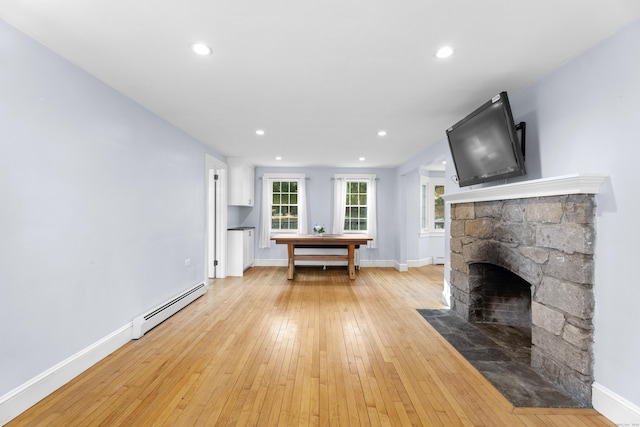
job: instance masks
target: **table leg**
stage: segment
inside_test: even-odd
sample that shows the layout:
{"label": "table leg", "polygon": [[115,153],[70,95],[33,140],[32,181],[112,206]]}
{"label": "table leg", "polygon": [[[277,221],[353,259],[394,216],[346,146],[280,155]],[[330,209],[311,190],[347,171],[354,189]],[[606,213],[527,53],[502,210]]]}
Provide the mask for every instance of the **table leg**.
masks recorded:
{"label": "table leg", "polygon": [[294,274],[294,270],[295,266],[294,261],[294,245],[292,244],[288,244],[288,271],[287,278],[292,281]]}
{"label": "table leg", "polygon": [[349,244],[348,247],[348,270],[349,278],[352,280],[356,279],[355,278],[355,268],[354,261],[355,245],[353,244]]}

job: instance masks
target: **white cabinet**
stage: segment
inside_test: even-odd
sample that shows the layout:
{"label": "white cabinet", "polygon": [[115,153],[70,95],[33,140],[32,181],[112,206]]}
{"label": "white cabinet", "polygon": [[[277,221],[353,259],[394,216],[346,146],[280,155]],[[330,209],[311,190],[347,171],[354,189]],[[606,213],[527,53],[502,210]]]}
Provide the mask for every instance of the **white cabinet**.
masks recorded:
{"label": "white cabinet", "polygon": [[240,227],[228,229],[228,236],[227,240],[228,248],[227,258],[228,256],[227,274],[230,276],[242,276],[243,272],[254,265],[254,250],[255,228],[251,227]]}
{"label": "white cabinet", "polygon": [[243,272],[254,265],[254,241],[255,229],[251,228],[243,230]]}
{"label": "white cabinet", "polygon": [[254,206],[254,200],[255,196],[254,191],[255,170],[254,166],[240,158],[228,158],[229,184],[228,204],[240,206]]}

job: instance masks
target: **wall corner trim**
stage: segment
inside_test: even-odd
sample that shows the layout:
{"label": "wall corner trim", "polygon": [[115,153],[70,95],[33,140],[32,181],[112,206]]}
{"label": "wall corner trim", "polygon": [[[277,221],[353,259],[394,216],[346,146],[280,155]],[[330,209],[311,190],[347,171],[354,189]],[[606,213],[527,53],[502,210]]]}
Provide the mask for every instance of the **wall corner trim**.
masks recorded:
{"label": "wall corner trim", "polygon": [[0,397],[0,425],[4,425],[59,388],[131,340],[132,332],[132,321],[117,330],[38,375],[15,389]]}
{"label": "wall corner trim", "polygon": [[393,266],[397,271],[402,272],[408,272],[409,267],[407,263],[401,263],[394,261],[393,264]]}
{"label": "wall corner trim", "polygon": [[629,426],[640,425],[640,407],[637,406],[598,383],[594,382],[592,385],[592,402],[593,408],[619,426]]}

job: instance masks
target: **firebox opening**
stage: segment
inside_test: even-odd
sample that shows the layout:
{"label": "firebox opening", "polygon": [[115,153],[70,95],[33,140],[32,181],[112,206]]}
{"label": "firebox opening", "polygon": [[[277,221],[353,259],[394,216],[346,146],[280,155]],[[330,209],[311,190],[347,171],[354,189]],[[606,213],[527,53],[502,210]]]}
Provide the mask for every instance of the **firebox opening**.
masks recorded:
{"label": "firebox opening", "polygon": [[470,293],[469,321],[475,324],[488,336],[516,359],[526,364],[530,364],[531,338],[531,287],[529,283],[514,273],[504,268],[493,264],[483,263],[469,264],[469,273],[471,286]]}
{"label": "firebox opening", "polygon": [[473,285],[471,292],[470,321],[480,323],[490,323],[531,328],[531,287],[529,283],[507,269],[491,264],[479,263],[470,265],[470,280]]}

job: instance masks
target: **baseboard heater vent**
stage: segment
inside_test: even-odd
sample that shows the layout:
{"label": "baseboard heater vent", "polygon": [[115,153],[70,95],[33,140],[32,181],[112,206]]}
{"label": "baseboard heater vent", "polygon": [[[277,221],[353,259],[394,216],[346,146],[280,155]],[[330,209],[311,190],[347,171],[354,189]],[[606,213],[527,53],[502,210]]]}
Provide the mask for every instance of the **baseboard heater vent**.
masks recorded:
{"label": "baseboard heater vent", "polygon": [[204,294],[207,289],[206,283],[201,283],[189,289],[176,297],[152,310],[146,314],[140,316],[134,319],[132,329],[132,339],[140,339],[144,334],[176,313]]}

